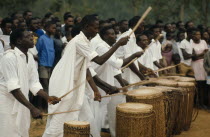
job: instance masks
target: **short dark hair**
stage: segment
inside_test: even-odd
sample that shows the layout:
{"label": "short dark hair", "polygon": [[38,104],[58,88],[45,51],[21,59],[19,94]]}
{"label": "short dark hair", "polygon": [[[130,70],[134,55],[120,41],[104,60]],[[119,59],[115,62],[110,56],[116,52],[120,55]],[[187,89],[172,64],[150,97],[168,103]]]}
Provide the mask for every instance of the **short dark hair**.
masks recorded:
{"label": "short dark hair", "polygon": [[64,21],[65,21],[69,18],[75,18],[71,15],[69,14],[65,16],[64,17]]}
{"label": "short dark hair", "polygon": [[32,11],[28,10],[27,10],[23,12],[23,16],[26,16],[30,11],[32,14]]}
{"label": "short dark hair", "polygon": [[46,22],[44,27],[45,29],[51,26],[52,25],[56,24],[57,23],[53,21],[49,21],[47,22]]}
{"label": "short dark hair", "polygon": [[127,21],[129,21],[124,19],[120,21],[119,20],[119,24],[120,26],[123,22]]}
{"label": "short dark hair", "polygon": [[153,25],[150,29],[153,33],[154,29],[160,28],[158,25]]}
{"label": "short dark hair", "polygon": [[80,25],[76,25],[72,28],[71,32],[72,38],[79,34],[81,30],[81,26]]}
{"label": "short dark hair", "polygon": [[81,29],[82,29],[87,25],[89,25],[96,21],[98,21],[98,19],[93,15],[86,15],[86,16],[82,18],[80,25],[81,25]]}
{"label": "short dark hair", "polygon": [[13,30],[11,34],[10,35],[10,42],[12,45],[16,45],[17,44],[17,40],[23,38],[24,36],[24,31],[26,30],[22,29],[18,28],[18,29]]}
{"label": "short dark hair", "polygon": [[46,13],[44,17],[47,18],[48,18],[52,15],[54,15],[50,12]]}
{"label": "short dark hair", "polygon": [[136,37],[136,42],[138,42],[142,39],[139,38],[142,36],[147,36],[148,37],[146,34],[142,33],[143,34],[138,34]]}
{"label": "short dark hair", "polygon": [[[63,18],[65,18],[65,16],[71,15],[71,12],[65,12],[63,16]],[[66,19],[64,19],[64,20],[65,20]]]}
{"label": "short dark hair", "polygon": [[163,23],[163,21],[161,20],[156,20],[156,24],[155,22],[156,26],[158,23]]}
{"label": "short dark hair", "polygon": [[102,39],[104,36],[105,34],[106,36],[107,31],[111,29],[113,29],[112,25],[104,27],[100,30],[100,33],[99,33]]}
{"label": "short dark hair", "polygon": [[116,23],[116,19],[114,18],[110,18],[109,17],[108,22],[115,21]]}
{"label": "short dark hair", "polygon": [[12,25],[12,19],[7,17],[3,19],[1,23],[1,28],[5,28],[7,23],[11,23]]}
{"label": "short dark hair", "polygon": [[134,16],[133,18],[129,20],[129,26],[130,28],[135,26],[138,22],[140,18],[140,16]]}

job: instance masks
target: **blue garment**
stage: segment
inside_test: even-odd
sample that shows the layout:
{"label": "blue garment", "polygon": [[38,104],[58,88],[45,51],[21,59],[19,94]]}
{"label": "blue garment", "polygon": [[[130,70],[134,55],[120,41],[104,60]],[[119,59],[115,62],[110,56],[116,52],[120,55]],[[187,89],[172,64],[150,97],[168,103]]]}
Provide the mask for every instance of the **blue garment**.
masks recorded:
{"label": "blue garment", "polygon": [[44,31],[40,29],[36,30],[35,32],[38,36],[39,37],[43,35],[44,33]]}
{"label": "blue garment", "polygon": [[39,61],[39,65],[41,66],[52,67],[54,62],[55,54],[54,43],[53,39],[48,36],[45,34],[41,36],[38,40],[36,46],[38,53]]}

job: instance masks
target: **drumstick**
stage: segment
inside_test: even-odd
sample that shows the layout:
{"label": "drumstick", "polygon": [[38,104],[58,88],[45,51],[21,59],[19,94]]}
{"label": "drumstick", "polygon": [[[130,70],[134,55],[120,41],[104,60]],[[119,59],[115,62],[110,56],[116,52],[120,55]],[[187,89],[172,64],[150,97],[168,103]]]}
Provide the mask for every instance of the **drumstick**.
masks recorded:
{"label": "drumstick", "polygon": [[130,34],[129,33],[129,38],[135,31],[145,18],[152,9],[152,7],[148,7],[147,9],[137,23]]}
{"label": "drumstick", "polygon": [[72,112],[79,111],[79,109],[77,110],[73,110],[61,112],[50,113],[46,114],[42,114],[42,116],[46,116],[58,114],[68,113]]}
{"label": "drumstick", "polygon": [[[183,63],[179,63],[179,64],[173,66],[169,66],[164,68],[159,69],[154,71],[155,73],[158,72],[169,69],[173,68],[182,64]],[[148,73],[145,75],[150,75]]]}
{"label": "drumstick", "polygon": [[[71,93],[73,91],[78,88],[87,81],[85,79],[85,81],[82,82],[71,90],[65,94],[58,98],[58,100],[60,100],[64,97]],[[47,102],[50,104],[52,104],[52,102]],[[88,79],[87,79],[88,82],[90,80]]]}
{"label": "drumstick", "polygon": [[[147,84],[152,83],[152,81],[144,80],[146,81],[142,81],[134,83],[124,87],[120,88],[117,89],[119,90],[124,90],[132,86],[140,85],[144,85]],[[121,92],[119,93],[108,95],[103,96],[100,98],[104,98],[114,96],[126,94],[128,92]]]}

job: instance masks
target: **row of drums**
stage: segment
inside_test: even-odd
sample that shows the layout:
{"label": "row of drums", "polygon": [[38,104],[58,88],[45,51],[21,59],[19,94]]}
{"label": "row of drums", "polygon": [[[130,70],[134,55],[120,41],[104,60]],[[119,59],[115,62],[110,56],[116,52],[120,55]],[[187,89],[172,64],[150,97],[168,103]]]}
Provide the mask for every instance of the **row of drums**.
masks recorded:
{"label": "row of drums", "polygon": [[[193,118],[193,114],[194,97],[196,89],[195,86],[195,79],[193,78],[174,76],[168,76],[155,79],[151,79],[142,87],[136,86],[135,89],[128,91],[126,95],[126,103],[119,104],[116,109],[116,136],[119,137],[170,137],[179,134],[183,131],[189,130]],[[88,122],[78,122],[72,121],[64,124],[64,137],[90,137],[90,128]]]}

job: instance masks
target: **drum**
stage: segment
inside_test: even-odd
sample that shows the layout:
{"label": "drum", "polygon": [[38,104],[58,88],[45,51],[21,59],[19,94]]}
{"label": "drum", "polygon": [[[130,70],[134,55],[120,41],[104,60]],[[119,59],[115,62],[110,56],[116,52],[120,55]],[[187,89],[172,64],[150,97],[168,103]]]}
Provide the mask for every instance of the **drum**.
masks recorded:
{"label": "drum", "polygon": [[[175,120],[174,133],[172,134],[179,134],[184,130],[188,130],[190,127],[192,119],[193,109],[194,100],[195,90],[195,83],[193,82],[178,82],[174,80],[164,79],[160,79],[155,82],[156,87],[157,86],[168,86],[176,88],[181,91],[176,93],[176,98],[175,98],[179,109]],[[192,80],[194,79],[183,78],[182,80],[184,81],[188,80]]]}
{"label": "drum", "polygon": [[183,104],[182,104],[184,107],[183,113],[185,117],[184,116],[183,126],[183,130],[187,131],[188,130],[189,130],[191,123],[193,115],[194,98],[195,94],[195,83],[193,82],[178,82],[178,87],[182,88],[183,90],[183,94],[185,95],[182,100],[183,100]]}
{"label": "drum", "polygon": [[161,90],[161,91],[164,95],[165,114],[166,124],[166,133],[167,137],[169,137],[175,132],[173,132],[175,128],[175,126],[178,126],[175,123],[177,115],[178,115],[179,109],[180,108],[179,105],[180,105],[178,99],[179,101],[179,97],[180,99],[182,95],[181,90],[183,89],[170,87],[161,86],[157,86],[154,88]]}
{"label": "drum", "polygon": [[155,113],[154,113],[152,105],[145,104],[139,103],[122,103],[117,106],[116,113],[116,137],[155,137]]}
{"label": "drum", "polygon": [[90,124],[88,122],[80,121],[72,121],[68,122],[65,122],[64,125],[64,137],[90,137]]}
{"label": "drum", "polygon": [[195,82],[195,78],[190,77],[176,76],[166,76],[158,78],[161,79],[165,79],[174,80],[180,82]]}
{"label": "drum", "polygon": [[152,105],[156,115],[156,128],[155,126],[156,132],[156,137],[164,137],[166,136],[165,127],[165,119],[164,106],[163,97],[164,99],[163,93],[159,90],[152,87],[144,87],[142,88],[130,91],[127,92],[126,97],[126,101],[128,102],[132,102],[143,103]]}

